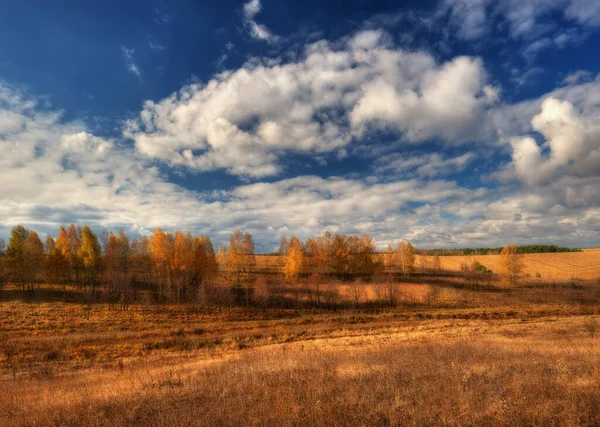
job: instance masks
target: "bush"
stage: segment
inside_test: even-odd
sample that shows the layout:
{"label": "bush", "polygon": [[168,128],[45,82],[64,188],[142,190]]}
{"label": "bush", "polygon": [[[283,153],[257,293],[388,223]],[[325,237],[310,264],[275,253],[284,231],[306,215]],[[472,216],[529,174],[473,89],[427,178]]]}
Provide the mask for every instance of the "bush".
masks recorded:
{"label": "bush", "polygon": [[538,272],[537,271],[535,277],[537,278],[541,278],[541,274]]}
{"label": "bush", "polygon": [[472,263],[471,269],[472,271],[477,273],[481,273],[488,274],[492,273],[492,271],[488,269],[488,268],[476,261]]}

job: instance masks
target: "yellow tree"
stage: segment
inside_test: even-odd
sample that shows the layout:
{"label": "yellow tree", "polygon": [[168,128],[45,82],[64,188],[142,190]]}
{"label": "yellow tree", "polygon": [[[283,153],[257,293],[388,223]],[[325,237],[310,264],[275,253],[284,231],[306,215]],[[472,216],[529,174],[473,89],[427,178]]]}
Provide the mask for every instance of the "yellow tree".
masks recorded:
{"label": "yellow tree", "polygon": [[[230,275],[230,279],[233,279],[236,289],[238,301],[243,296],[247,305],[249,304],[250,294],[250,289],[247,276],[250,270],[250,265],[254,264],[254,251],[255,247],[254,242],[250,233],[243,233],[238,229],[230,236],[229,243],[229,247],[227,253],[227,263]],[[246,285],[242,291],[242,284]]]}
{"label": "yellow tree", "polygon": [[304,270],[305,258],[305,252],[301,242],[296,236],[292,236],[287,246],[287,250],[284,256],[284,272],[286,279],[293,280],[297,280],[299,276]]}
{"label": "yellow tree", "polygon": [[9,276],[13,281],[20,282],[22,286],[24,292],[27,279],[27,263],[26,246],[30,231],[21,225],[18,225],[12,228],[8,244],[6,248],[6,265]]}
{"label": "yellow tree", "polygon": [[25,253],[26,259],[26,273],[28,281],[29,290],[33,291],[38,275],[43,268],[44,252],[43,244],[39,236],[36,231],[32,230],[29,233],[26,243],[26,249]]}
{"label": "yellow tree", "polygon": [[182,232],[176,232],[173,248],[173,255],[171,259],[171,266],[173,278],[176,284],[177,290],[177,303],[181,302],[180,301],[182,289],[186,288],[191,273],[193,268],[193,241],[190,233],[183,234]]}
{"label": "yellow tree", "polygon": [[54,239],[48,235],[45,240],[44,248],[45,252],[45,261],[44,266],[45,278],[48,283],[58,284],[64,281],[64,274],[66,271],[66,261],[58,248]]}
{"label": "yellow tree", "polygon": [[134,282],[143,282],[148,284],[152,284],[153,272],[153,265],[150,256],[150,242],[149,238],[145,236],[142,236],[138,239],[133,239],[130,244],[131,254],[130,264],[131,280]]}
{"label": "yellow tree", "polygon": [[500,256],[500,272],[503,284],[507,286],[515,286],[518,280],[518,276],[521,272],[523,268],[524,256],[523,254],[519,253],[519,247],[516,245],[507,245],[502,249]]}
{"label": "yellow tree", "polygon": [[349,240],[343,235],[336,233],[331,243],[331,264],[334,272],[341,275],[346,278],[348,273],[350,273],[350,253]]}
{"label": "yellow tree", "polygon": [[253,259],[255,246],[252,237],[250,233],[243,233],[239,230],[237,230],[232,234],[230,235],[228,251],[228,265],[235,279],[239,283],[241,283],[242,275],[248,272]]}
{"label": "yellow tree", "polygon": [[359,244],[357,261],[359,273],[367,275],[373,275],[377,266],[374,260],[373,255],[376,250],[375,244],[371,236],[365,233],[360,239]]}
{"label": "yellow tree", "polygon": [[[88,277],[91,287],[92,299],[94,296],[94,290],[98,271],[100,267],[101,251],[97,236],[95,234],[87,224],[81,230],[81,242],[78,249],[77,254],[82,263],[83,268]],[[84,291],[85,289],[85,283],[84,285]]]}
{"label": "yellow tree", "polygon": [[190,285],[194,287],[193,291],[196,298],[200,298],[200,291],[202,291],[206,299],[208,299],[212,289],[209,289],[213,279],[217,276],[219,270],[214,248],[209,236],[197,236],[192,238],[192,245],[193,257],[191,266],[190,281]]}
{"label": "yellow tree", "polygon": [[69,237],[67,232],[63,225],[61,226],[55,243],[57,251],[61,254],[66,266],[67,280],[72,283],[71,266],[71,261],[73,257],[71,251],[71,247]]}
{"label": "yellow tree", "polygon": [[404,241],[402,241],[399,245],[396,251],[396,261],[399,268],[404,276],[408,276],[414,270],[415,258],[414,250],[411,244]]}
{"label": "yellow tree", "polygon": [[157,228],[149,241],[149,254],[152,262],[154,274],[153,273],[153,278],[156,284],[156,291],[158,299],[162,302],[164,298],[164,288],[167,282],[171,255],[171,246],[166,234],[162,230],[161,228]]}
{"label": "yellow tree", "polygon": [[103,263],[104,275],[104,279],[108,289],[109,303],[113,308],[120,297],[123,311],[128,308],[128,291],[130,283],[133,277],[132,260],[132,250],[129,239],[123,230],[119,230],[117,237],[110,231],[105,245]]}

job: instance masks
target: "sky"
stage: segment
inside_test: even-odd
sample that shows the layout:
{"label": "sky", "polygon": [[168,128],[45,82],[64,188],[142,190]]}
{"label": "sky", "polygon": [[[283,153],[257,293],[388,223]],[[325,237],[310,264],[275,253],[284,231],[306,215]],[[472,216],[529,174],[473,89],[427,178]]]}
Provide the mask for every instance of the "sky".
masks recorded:
{"label": "sky", "polygon": [[250,232],[263,253],[276,249],[280,236],[312,237],[326,231],[372,235],[380,248],[406,239],[418,248],[487,247],[514,244],[550,243],[576,247],[598,247],[600,240],[600,0],[462,0],[400,1],[164,0],[86,2],[50,0],[0,3],[0,236],[6,238],[14,225],[22,224],[44,234],[56,235],[60,224],[88,224],[98,231],[123,229],[131,235],[149,235],[156,227],[209,235],[217,245],[237,229]]}

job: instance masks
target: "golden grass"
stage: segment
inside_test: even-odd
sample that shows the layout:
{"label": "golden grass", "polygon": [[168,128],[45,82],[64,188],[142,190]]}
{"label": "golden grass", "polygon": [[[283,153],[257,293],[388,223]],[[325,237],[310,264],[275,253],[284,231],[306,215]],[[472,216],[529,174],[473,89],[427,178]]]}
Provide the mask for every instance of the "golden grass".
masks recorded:
{"label": "golden grass", "polygon": [[440,425],[508,424],[515,425],[591,425],[600,423],[597,405],[600,398],[600,344],[597,337],[592,336],[589,317],[574,317],[557,320],[542,319],[532,322],[506,320],[493,323],[478,320],[413,322],[364,335],[332,337],[246,349],[163,358],[154,356],[139,360],[125,360],[124,364],[69,373],[48,373],[15,380],[3,377],[0,392],[0,410],[3,425],[221,425]]}
{"label": "golden grass", "polygon": [[[532,277],[536,277],[536,273],[540,273],[542,280],[568,281],[572,279],[587,280],[595,280],[600,278],[600,250],[584,250],[583,252],[527,254],[524,255],[524,267],[523,274]],[[471,265],[475,260],[494,272],[498,272],[500,255],[485,255],[483,256],[448,256],[440,257],[442,264],[442,268],[451,271],[460,271],[461,264]],[[417,256],[417,266],[419,263],[419,256]]]}
{"label": "golden grass", "polygon": [[[535,278],[536,273],[540,273],[542,280],[569,281],[573,279],[586,280],[595,280],[600,278],[600,248],[583,249],[584,252],[527,254],[524,257],[524,269],[523,274]],[[499,255],[482,255],[478,256],[440,256],[443,270],[459,272],[461,264],[471,265],[473,261],[477,261],[488,268],[497,273],[499,269]],[[283,267],[283,257],[268,255],[256,256],[256,267],[261,271],[279,272]],[[421,256],[417,255],[415,264],[417,268],[420,264]],[[429,266],[433,257],[426,257]]]}
{"label": "golden grass", "polygon": [[[273,309],[260,306],[219,311],[190,305],[130,306],[129,311],[111,310],[104,304],[93,305],[88,319],[83,305],[43,299],[53,288],[42,285],[36,301],[5,300],[0,310],[0,425],[158,425],[473,425],[477,424],[544,425],[596,425],[600,423],[600,286],[591,283],[581,285],[532,283],[513,289],[471,286],[454,277],[423,277],[412,283],[395,284],[399,292],[398,305],[392,308],[366,304],[360,309]],[[334,288],[351,308],[354,287],[361,286],[365,300],[376,297],[373,283],[323,284]]]}

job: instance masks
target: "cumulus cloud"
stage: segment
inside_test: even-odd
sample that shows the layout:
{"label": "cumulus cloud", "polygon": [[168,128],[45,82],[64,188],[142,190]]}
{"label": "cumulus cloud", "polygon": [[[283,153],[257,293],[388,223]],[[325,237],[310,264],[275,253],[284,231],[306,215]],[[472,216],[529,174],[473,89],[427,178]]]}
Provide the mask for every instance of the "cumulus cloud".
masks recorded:
{"label": "cumulus cloud", "polygon": [[363,85],[363,94],[352,110],[349,117],[353,126],[363,132],[365,123],[380,122],[398,127],[408,139],[417,141],[440,136],[449,141],[463,141],[476,138],[479,134],[476,125],[485,109],[497,99],[497,92],[493,87],[485,85],[486,73],[480,60],[467,57],[458,57],[440,67],[430,66],[421,68],[421,74],[414,88],[406,87],[406,81],[400,81],[396,78],[386,80],[385,74]]}
{"label": "cumulus cloud", "polygon": [[[551,97],[543,101],[540,113],[530,121],[533,129],[543,135],[546,140],[544,146],[540,147],[532,137],[516,138],[512,140],[513,154],[512,164],[518,177],[529,184],[533,185],[546,182],[557,175],[585,176],[595,176],[600,175],[600,126],[596,123],[598,110],[580,112],[576,111],[572,103]],[[546,149],[547,153],[542,151]]]}
{"label": "cumulus cloud", "polygon": [[404,209],[412,210],[412,204],[435,204],[479,197],[479,192],[460,188],[455,182],[411,179],[380,183],[375,180],[329,177],[305,176],[269,183],[255,183],[213,193],[200,193],[186,190],[166,180],[155,167],[126,145],[93,135],[79,122],[64,123],[59,112],[40,108],[35,99],[0,84],[0,117],[11,117],[1,121],[0,145],[3,155],[0,159],[0,224],[5,228],[21,222],[42,232],[56,233],[58,226],[69,222],[86,223],[96,227],[123,227],[130,231],[146,232],[158,226],[185,229],[211,234],[217,242],[226,240],[228,233],[237,228],[243,228],[253,233],[260,242],[275,242],[280,234],[291,231],[304,237],[320,233],[325,229],[347,232],[369,232],[379,239],[389,238],[393,233],[399,239],[399,230],[408,233],[408,226],[397,213]]}
{"label": "cumulus cloud", "polygon": [[[208,193],[190,191],[170,182],[150,163],[125,144],[93,135],[79,122],[64,122],[59,112],[42,108],[34,99],[0,83],[0,148],[3,154],[0,159],[0,234],[6,236],[10,226],[20,223],[46,233],[56,233],[59,225],[70,222],[90,224],[97,229],[122,227],[131,232],[147,232],[158,226],[210,234],[216,243],[226,241],[229,234],[238,227],[251,232],[261,245],[259,250],[271,250],[282,234],[293,234],[303,238],[322,233],[325,229],[349,233],[371,233],[380,247],[403,238],[422,246],[500,245],[510,242],[556,242],[575,244],[590,244],[600,236],[600,175],[561,174],[558,179],[532,191],[525,189],[505,195],[502,189],[464,188],[455,182],[433,177],[426,163],[394,165],[415,175],[382,182],[376,176],[336,177],[301,176],[268,183],[259,182]],[[561,138],[560,132],[572,132],[589,112],[576,113],[560,103],[546,108],[534,124],[552,139]],[[461,170],[471,159],[469,154],[455,157],[426,157],[427,163],[438,164],[435,169]]]}
{"label": "cumulus cloud", "polygon": [[233,174],[257,177],[277,174],[280,170],[278,159],[287,152],[326,153],[339,150],[372,129],[389,128],[402,133],[405,140],[419,142],[436,136],[454,144],[478,137],[480,115],[497,99],[497,90],[488,84],[485,70],[479,58],[460,57],[440,65],[429,53],[410,52],[390,47],[382,31],[364,31],[338,44],[320,41],[307,46],[301,58],[295,62],[283,63],[279,60],[251,60],[239,69],[219,74],[207,83],[189,85],[160,102],[147,101],[139,118],[129,122],[125,134],[134,140],[139,152],[174,165],[183,165],[200,171],[224,169]]}

